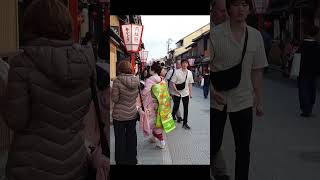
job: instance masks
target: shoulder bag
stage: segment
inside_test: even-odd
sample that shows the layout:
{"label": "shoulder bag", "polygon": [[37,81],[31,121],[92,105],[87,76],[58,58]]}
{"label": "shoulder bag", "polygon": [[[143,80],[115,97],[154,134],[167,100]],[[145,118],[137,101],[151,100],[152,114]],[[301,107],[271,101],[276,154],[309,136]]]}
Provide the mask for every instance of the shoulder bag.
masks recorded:
{"label": "shoulder bag", "polygon": [[227,91],[236,88],[239,84],[241,79],[242,67],[243,60],[246,52],[248,37],[248,31],[246,27],[245,36],[245,41],[241,59],[240,63],[228,69],[222,71],[214,72],[211,71],[210,75],[210,79],[213,86],[215,90],[220,91]]}

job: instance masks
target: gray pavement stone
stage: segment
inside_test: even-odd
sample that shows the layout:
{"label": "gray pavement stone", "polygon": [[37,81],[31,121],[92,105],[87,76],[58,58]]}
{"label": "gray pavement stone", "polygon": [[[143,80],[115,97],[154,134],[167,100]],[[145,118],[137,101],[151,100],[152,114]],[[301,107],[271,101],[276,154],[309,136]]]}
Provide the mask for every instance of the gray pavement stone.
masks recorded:
{"label": "gray pavement stone", "polygon": [[[182,128],[182,124],[177,123],[177,128],[171,133],[167,135],[169,147],[172,159],[173,164],[178,164],[209,165],[210,161],[210,126],[209,122],[210,118],[210,107],[209,98],[204,100],[202,89],[194,87],[193,90],[193,98],[190,100],[189,107],[188,123],[192,130],[186,130]],[[184,110],[181,110],[182,115]],[[181,104],[182,107],[182,101]]]}
{"label": "gray pavement stone", "polygon": [[[318,100],[314,108],[315,117],[309,118],[305,118],[299,117],[300,113],[298,95],[298,90],[296,87],[296,82],[291,80],[287,80],[281,77],[280,72],[275,71],[271,71],[265,77],[263,90],[264,96],[264,102],[265,116],[261,118],[254,117],[251,145],[251,149],[250,180],[299,180],[303,179],[314,180],[320,179],[320,175],[318,172],[320,168],[320,143],[319,139],[320,135],[320,101]],[[231,177],[234,177],[234,162],[235,158],[234,145],[230,122],[227,121],[222,149]],[[318,92],[318,98],[320,95]]]}

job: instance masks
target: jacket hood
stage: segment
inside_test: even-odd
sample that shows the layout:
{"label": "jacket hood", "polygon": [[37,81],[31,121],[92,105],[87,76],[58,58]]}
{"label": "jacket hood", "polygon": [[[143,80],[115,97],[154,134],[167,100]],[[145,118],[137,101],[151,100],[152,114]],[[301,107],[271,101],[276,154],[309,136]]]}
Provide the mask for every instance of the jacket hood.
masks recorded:
{"label": "jacket hood", "polygon": [[79,46],[80,45],[73,45],[71,41],[50,40],[43,38],[39,38],[28,43],[23,49],[25,53],[31,60],[35,65],[38,70],[46,75],[50,79],[56,82],[64,87],[69,86],[73,86],[78,84],[89,79],[93,75],[94,69],[94,57],[92,49]]}
{"label": "jacket hood", "polygon": [[137,89],[139,86],[139,79],[135,76],[127,74],[122,74],[118,76],[117,79],[124,85],[129,89]]}

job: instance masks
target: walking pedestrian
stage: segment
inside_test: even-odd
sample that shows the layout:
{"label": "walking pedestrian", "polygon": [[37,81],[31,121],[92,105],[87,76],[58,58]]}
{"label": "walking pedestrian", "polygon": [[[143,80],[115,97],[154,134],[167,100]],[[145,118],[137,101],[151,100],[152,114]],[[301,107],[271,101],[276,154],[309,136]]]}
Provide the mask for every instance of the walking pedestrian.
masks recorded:
{"label": "walking pedestrian", "polygon": [[165,146],[165,141],[163,137],[163,131],[162,127],[158,128],[154,125],[156,125],[157,110],[159,105],[156,98],[154,96],[152,92],[152,88],[155,84],[159,84],[162,80],[162,78],[160,75],[163,70],[163,69],[158,62],[154,62],[151,66],[150,71],[150,75],[151,75],[147,80],[146,78],[145,86],[141,93],[142,93],[142,95],[143,103],[147,118],[149,120],[150,128],[152,131],[152,135],[149,140],[150,143],[156,143],[157,141],[157,147],[161,148],[162,150]]}
{"label": "walking pedestrian", "polygon": [[209,91],[210,81],[210,75],[208,70],[205,70],[204,74],[203,75],[204,82],[203,87],[204,98],[207,99]]}
{"label": "walking pedestrian", "polygon": [[[172,102],[173,103],[174,90],[173,85],[172,78],[175,73],[178,69],[181,69],[181,61],[179,60],[176,61],[176,66],[169,70],[166,75],[165,79],[166,79],[168,84],[170,96],[171,96]],[[176,118],[175,116],[174,120],[177,120],[177,118],[180,123],[182,120],[180,109],[178,109],[176,114]]]}
{"label": "walking pedestrian", "polygon": [[72,22],[68,8],[58,0],[34,0],[28,7],[24,16],[23,31],[27,38],[26,45],[22,47],[23,52],[10,59],[10,68],[4,106],[0,108],[3,112],[5,121],[14,134],[8,157],[7,174],[9,180],[42,179],[60,180],[71,179],[86,180],[88,173],[88,155],[84,143],[82,132],[83,117],[88,113],[91,100],[90,85],[91,78],[95,79],[94,57],[92,49],[72,45]]}
{"label": "walking pedestrian", "polygon": [[263,69],[268,65],[264,47],[263,39],[260,32],[246,24],[246,19],[252,7],[252,2],[249,0],[226,0],[226,6],[230,19],[214,28],[211,32],[212,45],[213,51],[213,56],[211,60],[211,98],[211,113],[210,111],[211,122],[212,162],[215,162],[222,143],[225,123],[228,115],[231,123],[236,149],[236,155],[235,180],[248,180],[250,156],[250,142],[252,127],[252,122],[253,116],[252,112],[254,106],[257,116],[263,116],[261,85],[263,74]]}
{"label": "walking pedestrian", "polygon": [[136,106],[136,100],[138,96],[139,88],[139,78],[133,75],[134,71],[128,59],[120,61],[118,66],[118,70],[119,74],[113,82],[112,90],[111,94],[111,98],[114,103],[113,111],[112,113],[114,130],[115,140],[115,160],[117,165],[129,164],[130,165],[135,165],[138,163],[137,158],[137,143],[136,122],[138,119],[138,112]]}
{"label": "walking pedestrian", "polygon": [[[225,0],[212,0],[211,3],[211,9],[210,14],[211,18],[210,23],[211,21],[211,28],[212,30],[215,26],[225,22],[228,17],[226,10]],[[216,157],[213,159],[212,157],[211,166],[211,174],[215,179],[220,180],[228,180],[230,179],[228,175],[227,176],[227,171],[224,159],[222,152],[221,153],[217,153]],[[213,50],[211,45],[210,48],[210,56],[213,57]],[[210,138],[211,142],[209,143],[213,144],[212,142],[212,138]],[[221,151],[220,149],[219,152]]]}
{"label": "walking pedestrian", "polygon": [[[188,60],[185,59],[181,60],[181,64],[182,68],[175,71],[171,81],[173,82],[173,90],[174,88],[173,94],[174,92],[173,100],[174,104],[173,108],[172,113],[174,119],[179,108],[181,99],[182,99],[184,111],[183,124],[183,128],[188,130],[191,128],[188,124],[188,111],[189,99],[192,98],[192,84],[194,83],[193,76],[191,71],[187,69],[189,65],[189,64]],[[180,123],[179,119],[177,122]]]}
{"label": "walking pedestrian", "polygon": [[312,112],[314,104],[316,99],[317,79],[320,73],[319,69],[320,65],[319,61],[320,51],[320,43],[315,40],[316,36],[319,32],[319,28],[313,25],[307,25],[305,32],[305,37],[302,44],[301,50],[300,73],[299,71],[298,84],[299,94],[300,108],[302,112],[301,115],[303,117],[308,117],[312,116]]}
{"label": "walking pedestrian", "polygon": [[[5,169],[8,157],[8,153],[10,146],[12,137],[12,133],[11,131],[5,122],[4,118],[1,112],[0,113],[0,180],[5,180],[6,178],[6,174]],[[8,74],[9,70],[10,67],[8,63],[0,58],[0,103],[4,101],[4,97],[5,95],[8,78]]]}
{"label": "walking pedestrian", "polygon": [[[173,68],[169,70],[166,74],[165,78],[168,84],[170,96],[171,96],[172,101],[173,103],[174,91],[175,91],[173,87],[172,77],[174,76],[175,72],[179,69],[181,69],[181,61],[179,60],[177,60],[175,64],[175,67],[171,67]],[[176,115],[176,117],[174,117],[174,120],[178,120],[180,123],[182,120],[180,109],[178,109]]]}

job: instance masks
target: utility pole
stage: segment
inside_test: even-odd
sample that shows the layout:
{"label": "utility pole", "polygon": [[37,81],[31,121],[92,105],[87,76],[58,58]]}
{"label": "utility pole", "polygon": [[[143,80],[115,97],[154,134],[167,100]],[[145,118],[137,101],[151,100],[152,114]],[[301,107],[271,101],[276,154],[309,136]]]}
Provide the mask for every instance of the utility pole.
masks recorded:
{"label": "utility pole", "polygon": [[170,37],[167,42],[166,40],[167,45],[168,43],[167,52],[167,58],[168,56],[167,60],[170,59],[170,53],[169,55],[171,41],[173,41]]}
{"label": "utility pole", "polygon": [[171,42],[172,41],[173,41],[170,37],[167,42],[166,40],[166,42],[168,45],[167,50],[168,55],[169,53],[169,49]]}

